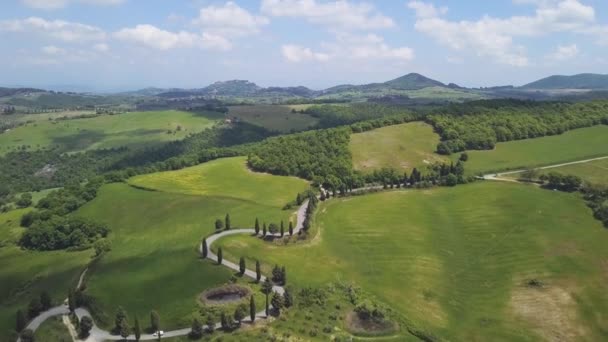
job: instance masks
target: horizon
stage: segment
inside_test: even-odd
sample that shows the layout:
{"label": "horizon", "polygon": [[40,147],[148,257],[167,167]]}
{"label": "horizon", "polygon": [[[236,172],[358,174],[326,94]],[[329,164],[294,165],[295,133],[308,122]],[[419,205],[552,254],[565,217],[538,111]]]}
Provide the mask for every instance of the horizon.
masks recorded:
{"label": "horizon", "polygon": [[0,5],[0,34],[7,52],[0,57],[0,69],[3,85],[102,92],[122,91],[147,88],[200,88],[220,80],[249,80],[261,86],[302,86],[318,90],[342,84],[365,84],[382,82],[414,72],[446,84],[453,83],[470,88],[510,85],[520,86],[548,76],[587,73],[604,73],[608,66],[608,60],[604,57],[608,49],[608,3],[598,0],[504,0],[481,4],[471,1],[450,3],[446,0],[413,1],[395,0],[379,3],[354,0],[331,1],[301,0],[220,1],[212,0],[150,1],[128,0],[16,0]]}

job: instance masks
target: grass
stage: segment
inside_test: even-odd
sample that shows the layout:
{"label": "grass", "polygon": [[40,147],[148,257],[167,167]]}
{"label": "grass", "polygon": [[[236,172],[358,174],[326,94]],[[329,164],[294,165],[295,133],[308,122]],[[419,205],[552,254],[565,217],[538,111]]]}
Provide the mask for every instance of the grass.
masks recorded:
{"label": "grass", "polygon": [[294,199],[295,194],[308,189],[308,183],[301,179],[293,177],[280,177],[249,171],[246,166],[246,157],[235,157],[220,159],[180,170],[150,174],[135,177],[129,180],[129,184],[139,187],[161,191],[194,195],[216,196],[246,200],[270,206],[281,207]]}
{"label": "grass", "polygon": [[37,329],[35,333],[35,337],[37,341],[52,342],[72,342],[73,340],[69,332],[67,327],[63,324],[61,316],[57,316],[49,319],[41,324],[41,326]]}
{"label": "grass", "polygon": [[123,184],[113,184],[102,187],[97,198],[79,210],[78,215],[105,222],[111,229],[112,250],[97,263],[89,275],[87,292],[95,298],[95,318],[106,328],[111,327],[116,309],[121,304],[131,315],[136,314],[141,318],[149,316],[149,310],[158,310],[163,320],[163,329],[168,330],[190,326],[192,316],[199,312],[198,295],[206,289],[228,283],[233,273],[226,268],[198,258],[197,247],[202,237],[214,232],[214,223],[217,218],[223,219],[226,213],[230,213],[232,228],[252,228],[256,217],[268,223],[288,220],[293,212],[280,210],[287,199],[295,198],[297,191],[307,188],[306,182],[291,178],[250,173],[245,167],[243,158],[229,158],[182,171],[193,175],[202,173],[206,178],[190,178],[190,182],[177,184],[171,181],[189,178],[178,173],[160,173],[132,181],[150,187],[160,184],[158,192],[139,189]]}
{"label": "grass", "polygon": [[241,106],[230,106],[228,115],[236,117],[244,121],[254,125],[260,126],[272,131],[284,132],[299,131],[307,129],[315,125],[318,120],[310,115],[298,113],[292,113],[292,106],[280,105],[245,105]]}
{"label": "grass", "polygon": [[[473,174],[541,166],[561,163],[608,155],[608,126],[604,125],[572,130],[561,135],[499,143],[494,150],[486,151],[467,151],[470,160],[464,165],[468,174]],[[457,159],[460,154],[453,154],[453,160]]]}
{"label": "grass", "polygon": [[[338,280],[355,283],[376,296],[402,314],[418,329],[451,340],[496,340],[527,341],[540,339],[567,340],[602,340],[606,338],[606,321],[608,313],[608,296],[602,289],[608,275],[606,266],[608,233],[592,216],[590,209],[576,195],[542,190],[532,186],[494,182],[482,182],[454,188],[396,191],[335,200],[322,204],[316,216],[317,235],[309,244],[280,246],[241,236],[228,237],[219,242],[227,259],[245,256],[251,261],[261,257],[266,271],[275,263],[286,266],[290,283],[298,286],[319,285]],[[529,279],[538,279],[544,284],[542,288],[532,288],[526,285]]]}
{"label": "grass", "polygon": [[0,135],[0,155],[25,147],[29,150],[33,150],[50,147],[57,147],[67,152],[126,146],[135,147],[156,143],[184,139],[188,134],[200,132],[205,128],[212,126],[221,115],[214,113],[197,113],[177,111],[157,111],[155,112],[135,112],[116,115],[103,115],[91,118],[51,121],[39,121],[21,126]]}
{"label": "grass", "polygon": [[445,158],[434,153],[436,146],[439,142],[439,137],[430,125],[420,122],[415,122],[385,127],[362,133],[351,135],[350,148],[352,155],[355,170],[369,171],[386,167],[410,171],[415,167],[423,167],[429,163],[444,161]]}
{"label": "grass", "polygon": [[0,342],[14,341],[15,312],[19,309],[27,311],[27,306],[30,300],[45,290],[50,293],[54,302],[58,303],[64,300],[70,287],[75,285],[82,271],[90,260],[91,251],[71,252],[62,251],[46,252],[24,251],[15,244],[23,231],[19,226],[19,218],[30,209],[22,209],[0,214],[0,239],[1,243],[0,254]]}
{"label": "grass", "polygon": [[[608,159],[603,159],[584,163],[568,165],[554,168],[539,170],[538,176],[552,172],[555,172],[566,175],[575,175],[581,177],[586,183],[608,186]],[[517,178],[521,176],[521,172],[516,174],[504,175],[512,178]]]}

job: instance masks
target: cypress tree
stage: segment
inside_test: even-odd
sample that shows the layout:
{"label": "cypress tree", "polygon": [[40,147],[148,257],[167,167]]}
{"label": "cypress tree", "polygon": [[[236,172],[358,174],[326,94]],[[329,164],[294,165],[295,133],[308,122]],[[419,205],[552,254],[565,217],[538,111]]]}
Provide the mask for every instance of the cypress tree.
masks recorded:
{"label": "cypress tree", "polygon": [[226,214],[224,228],[225,226],[225,230],[229,230],[231,229],[231,225],[230,218],[229,214]]}
{"label": "cypress tree", "polygon": [[215,329],[215,323],[214,318],[210,315],[208,315],[206,320],[207,330],[210,332],[208,333],[213,333],[213,332]]}
{"label": "cypress tree", "polygon": [[154,332],[160,331],[160,317],[157,311],[151,311],[150,316],[150,322],[151,330]]}
{"label": "cypress tree", "polygon": [[272,296],[271,303],[273,307],[276,311],[278,313],[280,313],[280,311],[283,307],[284,306],[283,297],[277,293],[275,292]]}
{"label": "cypress tree", "polygon": [[230,323],[227,316],[225,312],[222,312],[221,315],[220,321],[222,329],[226,331],[230,329]]}
{"label": "cypress tree", "polygon": [[74,313],[74,312],[76,308],[76,303],[74,291],[75,290],[71,289],[70,290],[68,294],[68,305],[70,313]]}
{"label": "cypress tree", "polygon": [[250,318],[252,323],[256,322],[255,321],[256,311],[256,306],[253,294],[250,298]]}
{"label": "cypress tree", "polygon": [[243,257],[240,258],[239,266],[240,274],[241,276],[245,274],[246,269],[246,265],[245,258]]}
{"label": "cypress tree", "polygon": [[263,236],[265,237],[267,234],[267,227],[265,222],[263,225]]}
{"label": "cypress tree", "polygon": [[293,304],[293,297],[291,296],[291,292],[287,289],[286,288],[283,296],[284,302],[285,307],[288,308],[292,306]]}
{"label": "cypress tree", "polygon": [[293,236],[293,222],[290,221],[289,224],[289,232],[290,236]]}
{"label": "cypress tree", "polygon": [[217,263],[220,264],[222,263],[223,257],[222,248],[220,247],[218,248],[217,259]]}
{"label": "cypress tree", "polygon": [[259,260],[256,260],[256,279],[258,283],[260,282],[261,278],[261,268]]}
{"label": "cypress tree", "polygon": [[255,221],[255,234],[258,235],[260,231],[260,226],[258,218],[256,218]]}
{"label": "cypress tree", "polygon": [[280,237],[284,237],[284,228],[282,224],[281,223],[280,233]]}
{"label": "cypress tree", "polygon": [[52,301],[50,296],[48,292],[47,291],[43,291],[40,295],[40,299],[42,310],[45,311],[51,308],[52,304]]}
{"label": "cypress tree", "polygon": [[287,284],[286,283],[286,278],[287,280],[286,273],[286,269],[284,265],[281,269],[281,280],[283,285]]}
{"label": "cypress tree", "polygon": [[265,314],[267,318],[269,315],[269,294],[267,293],[265,297],[266,300],[265,305]]}
{"label": "cypress tree", "polygon": [[190,337],[194,339],[198,339],[202,337],[203,333],[203,327],[200,321],[196,318],[194,318],[192,322],[191,331],[189,335]]}
{"label": "cypress tree", "polygon": [[25,329],[27,322],[25,315],[22,310],[17,310],[16,315],[16,325],[15,329],[18,333]]}
{"label": "cypress tree", "polygon": [[138,341],[140,340],[141,336],[141,330],[139,321],[137,317],[138,316],[135,316],[134,323],[133,332],[135,336],[135,340]]}
{"label": "cypress tree", "polygon": [[206,238],[203,238],[202,243],[202,258],[207,258],[208,252],[208,246],[206,240]]}

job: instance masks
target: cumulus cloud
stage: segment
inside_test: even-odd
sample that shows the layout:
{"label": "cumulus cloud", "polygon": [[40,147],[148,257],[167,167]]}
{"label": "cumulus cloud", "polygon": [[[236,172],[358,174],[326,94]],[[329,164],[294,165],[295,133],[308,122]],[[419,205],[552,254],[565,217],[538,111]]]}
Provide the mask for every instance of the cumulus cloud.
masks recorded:
{"label": "cumulus cloud", "polygon": [[114,33],[114,37],[123,41],[137,43],[152,48],[160,50],[167,50],[175,48],[189,48],[196,47],[219,50],[227,50],[231,48],[231,44],[223,37],[207,33],[197,34],[185,31],[173,32],[163,30],[151,25],[143,24],[145,25],[138,25],[132,28],[124,28]]}
{"label": "cumulus cloud", "polygon": [[516,66],[525,66],[529,64],[524,48],[514,42],[514,37],[534,37],[559,32],[576,32],[583,33],[595,24],[595,11],[593,7],[582,4],[579,0],[516,0],[517,3],[531,4],[537,6],[534,16],[515,16],[504,18],[485,16],[476,21],[450,21],[442,17],[448,9],[438,9],[432,4],[419,1],[412,1],[408,3],[408,7],[414,10],[417,18],[415,28],[454,50],[471,50],[478,55],[494,58],[496,62]]}
{"label": "cumulus cloud", "polygon": [[259,32],[262,26],[269,24],[268,18],[261,16],[254,15],[231,1],[221,6],[210,6],[200,9],[199,16],[192,22],[204,28],[207,32],[218,35],[237,36],[254,34]]}
{"label": "cumulus cloud", "polygon": [[67,6],[72,3],[81,3],[95,5],[103,5],[101,6],[110,5],[117,5],[126,1],[124,0],[22,0],[22,3],[31,8],[37,9],[50,10],[63,8]]}
{"label": "cumulus cloud", "polygon": [[579,55],[579,49],[576,44],[571,44],[573,45],[559,45],[555,51],[548,56],[548,58],[554,60],[559,61],[563,61],[571,59]]}
{"label": "cumulus cloud", "polygon": [[304,47],[297,45],[290,44],[282,46],[282,53],[285,58],[290,62],[298,62],[313,61],[324,62],[329,60],[329,55],[325,53],[314,52],[309,48]]}
{"label": "cumulus cloud", "polygon": [[10,20],[0,21],[0,31],[32,33],[57,39],[68,42],[77,42],[101,40],[105,39],[106,35],[104,31],[97,27],[84,24],[59,20],[47,20],[37,17],[30,17],[22,20]]}
{"label": "cumulus cloud", "polygon": [[343,0],[324,2],[319,2],[315,0],[262,0],[262,12],[270,16],[280,17],[303,18],[312,23],[324,25],[333,29],[348,30],[365,30],[389,28],[395,26],[394,20],[378,12],[372,5],[365,3],[353,3],[347,0]]}
{"label": "cumulus cloud", "polygon": [[57,47],[58,46],[46,46],[42,48],[43,53],[44,53],[48,55],[62,55],[66,53],[65,49]]}
{"label": "cumulus cloud", "polygon": [[92,46],[95,51],[102,52],[108,52],[110,49],[109,45],[105,43],[99,43]]}

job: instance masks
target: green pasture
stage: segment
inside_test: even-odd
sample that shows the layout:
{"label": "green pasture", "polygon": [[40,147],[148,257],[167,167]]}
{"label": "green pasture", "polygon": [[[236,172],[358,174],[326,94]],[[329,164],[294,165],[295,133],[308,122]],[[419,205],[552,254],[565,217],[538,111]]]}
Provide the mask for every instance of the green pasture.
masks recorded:
{"label": "green pasture", "polygon": [[[586,182],[591,184],[604,185],[608,186],[608,159],[601,159],[603,160],[590,161],[590,162],[567,165],[553,168],[538,170],[538,176],[554,172],[566,175],[575,175],[581,178]],[[509,177],[514,178],[518,178],[522,175],[520,173],[506,175]]]}

